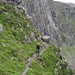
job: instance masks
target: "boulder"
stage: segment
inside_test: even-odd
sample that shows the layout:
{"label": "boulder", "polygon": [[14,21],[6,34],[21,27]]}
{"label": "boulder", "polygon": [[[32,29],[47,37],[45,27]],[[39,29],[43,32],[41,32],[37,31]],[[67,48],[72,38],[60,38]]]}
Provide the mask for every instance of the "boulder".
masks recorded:
{"label": "boulder", "polygon": [[47,42],[50,40],[50,36],[44,35],[46,36],[42,36],[41,38],[43,41],[47,41]]}
{"label": "boulder", "polygon": [[27,14],[27,19],[32,19],[32,17],[28,15]]}

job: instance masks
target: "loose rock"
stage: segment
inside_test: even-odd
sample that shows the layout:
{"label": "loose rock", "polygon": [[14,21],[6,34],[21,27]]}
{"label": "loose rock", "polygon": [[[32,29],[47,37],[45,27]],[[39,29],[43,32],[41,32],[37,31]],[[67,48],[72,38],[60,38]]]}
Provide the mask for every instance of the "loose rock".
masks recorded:
{"label": "loose rock", "polygon": [[0,25],[0,31],[3,31],[2,25]]}

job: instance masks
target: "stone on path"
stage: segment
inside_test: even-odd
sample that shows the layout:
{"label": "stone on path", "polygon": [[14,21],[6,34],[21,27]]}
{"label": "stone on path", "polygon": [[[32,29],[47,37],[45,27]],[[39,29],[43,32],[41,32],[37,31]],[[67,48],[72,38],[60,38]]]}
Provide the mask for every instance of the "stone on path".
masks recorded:
{"label": "stone on path", "polygon": [[0,31],[3,31],[2,25],[0,25]]}

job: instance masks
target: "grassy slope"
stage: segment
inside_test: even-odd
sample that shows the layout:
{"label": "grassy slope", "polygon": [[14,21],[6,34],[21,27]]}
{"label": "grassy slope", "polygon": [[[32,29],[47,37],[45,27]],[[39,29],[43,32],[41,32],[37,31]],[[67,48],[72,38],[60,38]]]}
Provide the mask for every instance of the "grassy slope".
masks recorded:
{"label": "grassy slope", "polygon": [[68,46],[67,44],[63,44],[61,47],[63,51],[63,54],[67,59],[73,61],[71,62],[72,66],[72,69],[75,69],[75,46],[74,45],[72,46]]}
{"label": "grassy slope", "polygon": [[[38,32],[36,31],[34,27],[22,12],[18,11],[18,14],[16,14],[15,5],[12,4],[12,5],[7,4],[7,5],[0,4],[0,25],[1,23],[3,27],[3,31],[1,32],[0,33],[0,75],[21,75],[23,72],[26,66],[25,67],[25,63],[27,63],[25,60],[29,57],[34,53],[36,49],[35,49],[37,42],[33,42],[33,41],[31,38],[32,43],[30,44],[25,43],[27,42],[27,41],[25,37],[25,35],[30,38],[31,34],[31,32],[35,33],[34,37],[35,35],[35,37],[38,36]],[[30,27],[28,30],[26,27],[28,23]],[[22,30],[19,29],[23,28],[22,29]],[[4,42],[5,46],[3,44]],[[11,28],[14,27],[13,29]],[[19,43],[20,42],[22,43]],[[11,60],[12,59],[14,60]]]}
{"label": "grassy slope", "polygon": [[[56,16],[56,19],[57,21],[56,24],[57,24],[57,26],[59,26],[59,29],[60,29],[60,34],[63,40],[63,41],[65,43],[64,45],[62,45],[63,54],[67,59],[70,59],[74,61],[73,63],[75,63],[75,36],[74,36],[74,33],[75,33],[75,10],[74,10],[74,7],[73,7],[67,4],[69,4],[61,3],[61,2],[54,2],[54,5],[53,8],[55,12],[56,13],[58,12],[59,14],[58,15],[56,14],[57,16]],[[70,44],[71,46],[69,46],[65,44]],[[74,14],[73,13],[74,13]],[[75,64],[74,64],[75,65]]]}
{"label": "grassy slope", "polygon": [[69,52],[69,53],[73,59],[75,56],[75,46],[69,46],[66,44],[65,44],[62,46],[61,47],[63,51],[63,53],[69,60],[69,57],[66,53],[66,51]]}
{"label": "grassy slope", "polygon": [[[6,5],[0,4],[0,25],[1,23],[3,27],[3,31],[1,32],[0,33],[0,75],[21,75],[25,69],[26,66],[25,65],[27,62],[25,60],[32,55],[35,51],[36,43],[38,42],[33,42],[33,41],[31,38],[32,43],[30,44],[25,43],[27,42],[27,41],[25,37],[25,35],[28,37],[30,37],[31,33],[29,32],[32,31],[34,33],[36,33],[35,36],[36,37],[38,33],[35,29],[34,26],[32,26],[30,22],[23,13],[18,11],[18,14],[16,14],[16,10],[14,9],[14,5]],[[40,59],[43,64],[44,68],[43,69],[37,60],[35,60],[31,63],[34,65],[30,65],[31,67],[32,68],[28,70],[27,75],[53,75],[55,74],[54,69],[57,68],[59,73],[61,74],[59,75],[63,75],[62,74],[64,70],[65,75],[67,74],[68,75],[70,74],[70,72],[66,70],[66,62],[64,66],[62,63],[64,62],[60,61],[61,60],[57,57],[59,56],[55,54],[55,51],[57,51],[58,50],[59,52],[59,49],[56,49],[55,47],[51,46],[44,52],[44,53],[41,57]],[[57,63],[58,61],[62,64],[60,65],[65,67],[63,69],[59,69],[58,66],[55,65],[56,61]],[[29,24],[30,28],[28,30],[26,27],[29,22]],[[6,45],[4,46],[3,47],[3,42]],[[8,14],[2,13],[5,12],[7,13],[8,11]],[[19,29],[22,28],[23,30],[23,31]],[[14,29],[11,28],[14,26]],[[19,43],[20,41],[21,43],[21,44]],[[53,49],[56,50],[54,51],[53,50]],[[10,59],[13,58],[13,60]]]}
{"label": "grassy slope", "polygon": [[[30,65],[30,69],[28,70],[27,75],[58,75],[55,73],[55,69],[57,69],[57,71],[59,73],[59,75],[73,75],[72,71],[71,70],[68,71],[67,69],[67,63],[63,61],[60,60],[59,56],[55,53],[58,52],[59,54],[60,51],[59,48],[56,48],[55,46],[52,45],[46,49],[46,51],[43,54],[44,55],[40,56],[40,58],[38,62],[37,60],[32,60],[32,64]],[[59,62],[60,66],[58,65],[56,66],[56,63],[58,63]],[[43,67],[41,66],[40,62],[42,62]],[[59,68],[61,66],[62,68]],[[39,61],[41,61],[39,62]]]}

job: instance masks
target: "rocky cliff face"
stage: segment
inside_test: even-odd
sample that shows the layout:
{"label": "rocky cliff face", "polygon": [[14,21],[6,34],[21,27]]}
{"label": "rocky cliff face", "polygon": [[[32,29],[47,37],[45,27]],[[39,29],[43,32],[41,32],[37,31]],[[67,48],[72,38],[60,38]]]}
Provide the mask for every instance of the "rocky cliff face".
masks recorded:
{"label": "rocky cliff face", "polygon": [[53,19],[56,25],[59,29],[60,33],[60,36],[62,36],[62,41],[66,43],[71,46],[71,45],[75,45],[75,8],[74,4],[68,4],[57,2],[53,2],[53,7],[52,11]]}
{"label": "rocky cliff face", "polygon": [[[29,15],[32,16],[32,22],[36,28],[40,33],[42,35],[49,35],[50,34],[48,30],[49,30],[48,27],[49,26],[53,24],[54,26],[54,24],[53,20],[51,24],[51,22],[52,18],[50,8],[51,10],[50,6],[51,8],[51,2],[53,1],[46,0],[40,1],[42,0],[25,0],[22,5],[22,6],[26,8]],[[45,7],[46,7],[46,8],[45,9]],[[48,20],[48,18],[49,18],[49,19]]]}
{"label": "rocky cliff face", "polygon": [[[25,9],[26,13],[26,15],[28,15],[32,17],[31,21],[37,30],[40,32],[41,36],[47,35],[50,36],[50,40],[55,44],[57,45],[55,46],[59,46],[63,44],[64,42],[68,44],[69,45],[73,45],[75,44],[74,40],[75,42],[74,38],[75,40],[75,30],[74,30],[75,28],[74,23],[75,23],[74,19],[75,13],[74,14],[75,9],[74,7],[67,4],[57,2],[53,2],[53,0],[42,0],[44,1],[38,0],[6,0],[6,2],[13,3],[13,2],[18,5],[23,7]],[[4,1],[2,0],[0,0],[0,1]]]}
{"label": "rocky cliff face", "polygon": [[59,33],[59,28],[57,27],[56,26],[52,18],[51,10],[52,10],[53,1],[51,0],[42,0],[44,1],[38,0],[23,0],[22,3],[23,4],[19,4],[22,6],[27,9],[27,11],[28,15],[32,16],[32,20],[31,21],[37,30],[40,32],[41,36],[47,35],[50,36],[50,40],[55,44],[58,45],[57,42],[57,40],[61,41],[62,40],[58,38],[62,38],[61,37]]}
{"label": "rocky cliff face", "polygon": [[[69,60],[71,69],[75,69],[75,53],[74,55],[75,51],[75,5],[73,4],[68,4],[57,2],[53,2],[52,16],[54,17],[52,17],[54,21],[56,26],[59,28],[60,34],[60,35],[62,38],[61,37],[63,45],[62,49],[63,51],[63,55]],[[65,43],[67,44],[64,44]]]}
{"label": "rocky cliff face", "polygon": [[40,32],[41,36],[47,35],[50,36],[50,40],[55,44],[57,45],[55,46],[59,46],[63,44],[64,43],[68,44],[69,45],[75,45],[75,25],[74,27],[75,21],[74,22],[75,16],[75,9],[74,4],[72,7],[72,4],[67,4],[58,2],[54,2],[51,0],[42,0],[44,1],[38,0],[22,0],[21,6],[22,6],[27,9],[27,11],[28,15],[32,16],[32,20],[31,21],[37,30]]}

